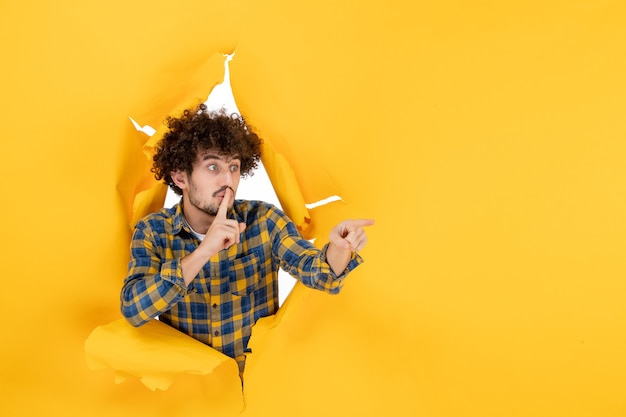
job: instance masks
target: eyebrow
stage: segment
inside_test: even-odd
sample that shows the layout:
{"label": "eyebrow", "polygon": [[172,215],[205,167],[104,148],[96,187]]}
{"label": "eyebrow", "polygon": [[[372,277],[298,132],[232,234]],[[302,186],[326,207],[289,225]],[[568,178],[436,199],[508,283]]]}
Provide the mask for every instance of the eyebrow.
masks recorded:
{"label": "eyebrow", "polygon": [[237,154],[227,158],[223,156],[217,154],[207,153],[202,156],[202,160],[205,161],[209,159],[213,159],[222,160],[229,162],[233,160],[239,160],[240,156]]}

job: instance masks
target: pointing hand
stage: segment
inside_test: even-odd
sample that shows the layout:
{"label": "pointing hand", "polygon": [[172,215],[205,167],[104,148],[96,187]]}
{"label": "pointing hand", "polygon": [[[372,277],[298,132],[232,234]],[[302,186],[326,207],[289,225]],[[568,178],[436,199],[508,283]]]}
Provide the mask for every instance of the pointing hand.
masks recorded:
{"label": "pointing hand", "polygon": [[367,241],[367,236],[363,228],[374,224],[374,220],[370,219],[361,219],[357,220],[347,220],[340,223],[334,228],[331,231],[329,239],[331,243],[343,249],[355,252],[362,250]]}

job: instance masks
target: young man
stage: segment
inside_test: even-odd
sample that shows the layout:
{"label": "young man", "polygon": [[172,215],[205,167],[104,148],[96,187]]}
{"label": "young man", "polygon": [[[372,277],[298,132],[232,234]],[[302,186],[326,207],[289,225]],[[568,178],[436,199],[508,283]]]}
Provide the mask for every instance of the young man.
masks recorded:
{"label": "young man", "polygon": [[265,202],[234,200],[240,179],[257,167],[260,155],[261,140],[241,118],[220,113],[208,113],[204,104],[196,110],[186,110],[181,118],[167,118],[168,131],[161,140],[154,158],[153,171],[158,180],[162,179],[182,197],[177,205],[146,217],[136,225],[132,239],[129,269],[121,293],[121,307],[123,315],[133,326],[139,326],[158,316],[160,320],[237,360],[242,373],[252,327],[259,318],[277,313],[278,305],[277,271],[282,268],[309,287],[335,294],[340,291],[346,275],[363,261],[356,252],[362,249],[367,240],[363,227],[373,224],[372,220],[349,220],[341,223],[330,231],[329,242],[320,251],[301,236],[293,222],[279,209]]}

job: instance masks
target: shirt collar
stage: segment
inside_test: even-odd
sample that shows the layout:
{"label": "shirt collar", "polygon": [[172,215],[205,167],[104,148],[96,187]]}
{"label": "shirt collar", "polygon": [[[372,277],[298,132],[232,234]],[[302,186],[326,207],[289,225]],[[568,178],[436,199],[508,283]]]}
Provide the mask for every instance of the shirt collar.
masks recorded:
{"label": "shirt collar", "polygon": [[[172,232],[175,236],[176,235],[182,230],[184,225],[182,203],[182,197],[180,201],[180,202],[175,205],[175,213],[173,219],[172,228]],[[188,229],[187,232],[189,232]]]}

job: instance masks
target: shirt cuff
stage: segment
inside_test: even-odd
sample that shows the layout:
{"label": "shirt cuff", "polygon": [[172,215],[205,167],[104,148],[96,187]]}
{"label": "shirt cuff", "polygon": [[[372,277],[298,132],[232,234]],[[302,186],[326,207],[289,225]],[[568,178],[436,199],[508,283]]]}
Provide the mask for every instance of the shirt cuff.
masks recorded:
{"label": "shirt cuff", "polygon": [[327,261],[326,254],[329,244],[330,243],[326,243],[323,247],[321,251],[322,255],[322,261],[328,265],[330,272],[331,276],[335,279],[339,280],[345,278],[347,274],[353,270],[359,265],[365,261],[357,252],[353,252],[351,258],[346,267],[342,273],[338,275],[335,274],[330,266]]}

